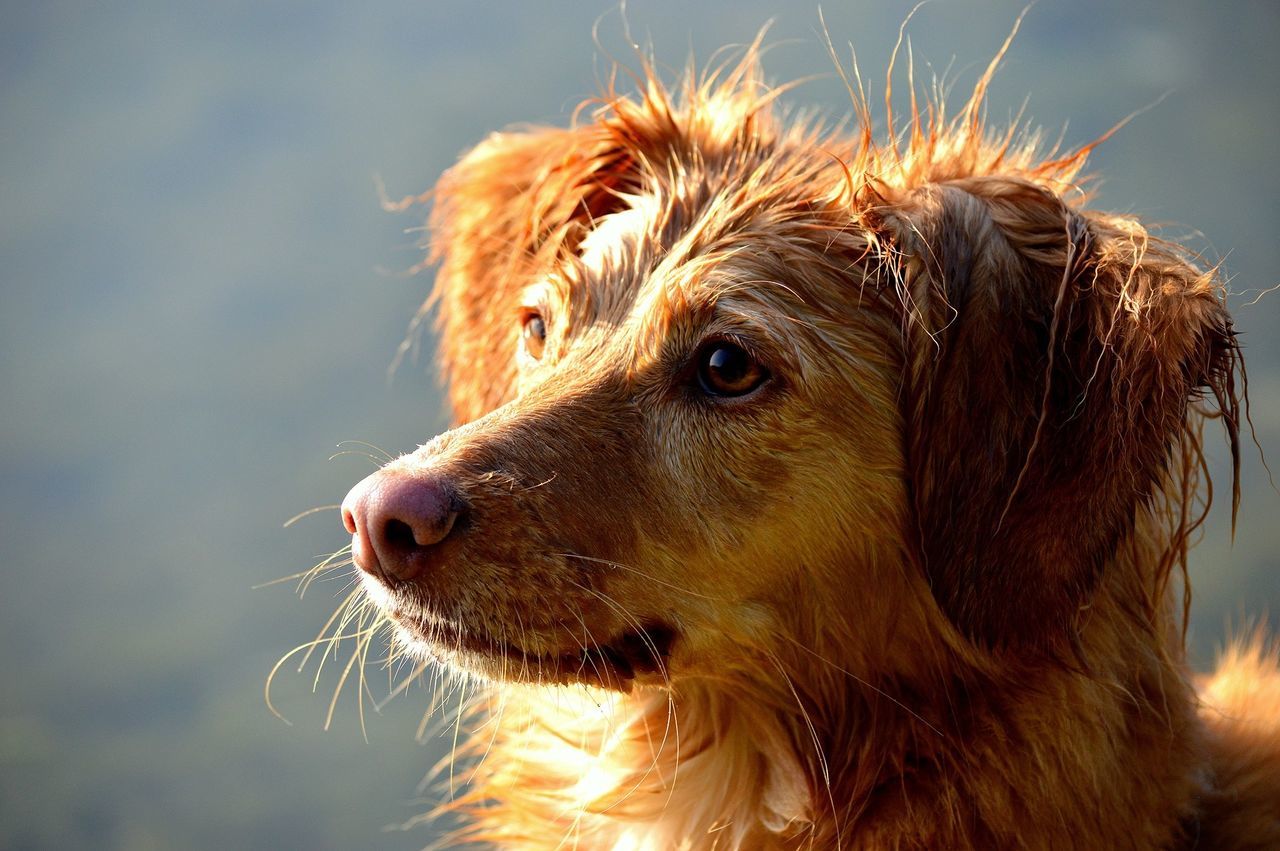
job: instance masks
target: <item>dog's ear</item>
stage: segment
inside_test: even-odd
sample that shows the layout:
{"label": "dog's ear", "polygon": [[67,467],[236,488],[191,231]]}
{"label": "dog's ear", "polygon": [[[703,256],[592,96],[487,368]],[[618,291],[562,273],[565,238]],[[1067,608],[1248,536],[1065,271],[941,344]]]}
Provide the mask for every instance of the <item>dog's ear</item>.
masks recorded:
{"label": "dog's ear", "polygon": [[431,260],[439,264],[432,302],[437,303],[440,338],[439,357],[449,390],[455,422],[468,422],[514,398],[518,313],[522,291],[559,251],[571,248],[591,222],[617,206],[625,157],[613,141],[593,126],[571,129],[540,128],[492,135],[468,153],[441,178],[433,193]]}
{"label": "dog's ear", "polygon": [[923,568],[944,611],[965,634],[986,647],[1068,650],[1105,563],[1134,525],[1135,516],[1170,486],[1171,465],[1198,461],[1198,420],[1188,421],[1188,405],[1207,389],[1216,396],[1235,449],[1234,373],[1238,351],[1216,277],[1196,270],[1183,250],[1151,237],[1134,221],[1076,211],[1050,190],[1029,181],[987,176],[929,185],[870,209],[871,234],[881,243],[902,303],[907,376],[903,399],[907,457]]}

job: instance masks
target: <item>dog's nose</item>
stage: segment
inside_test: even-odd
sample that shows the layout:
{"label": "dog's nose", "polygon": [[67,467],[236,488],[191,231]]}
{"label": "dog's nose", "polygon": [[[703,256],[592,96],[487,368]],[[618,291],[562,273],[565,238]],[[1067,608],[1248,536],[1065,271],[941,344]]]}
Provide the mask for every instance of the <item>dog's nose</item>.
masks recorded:
{"label": "dog's nose", "polygon": [[431,560],[433,548],[449,537],[465,504],[448,480],[436,475],[416,475],[383,469],[365,478],[350,491],[342,503],[342,516],[345,527],[353,536],[353,560],[360,570],[387,581],[408,581],[418,575]]}

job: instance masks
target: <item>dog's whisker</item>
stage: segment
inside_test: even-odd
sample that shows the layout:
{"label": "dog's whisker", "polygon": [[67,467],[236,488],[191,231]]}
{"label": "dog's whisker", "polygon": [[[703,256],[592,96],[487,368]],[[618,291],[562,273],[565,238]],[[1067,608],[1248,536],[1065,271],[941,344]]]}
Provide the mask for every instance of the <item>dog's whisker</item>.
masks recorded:
{"label": "dog's whisker", "polygon": [[351,572],[339,573],[342,569],[353,566],[354,560],[348,556],[308,571],[299,581],[296,591],[300,599],[305,596],[306,592],[318,581],[329,582],[339,579],[345,579],[344,583],[337,591],[335,596],[339,596],[352,590],[358,583],[358,576]]}
{"label": "dog's whisker", "polygon": [[837,849],[842,848],[842,825],[839,817],[831,781],[830,767],[826,752],[811,716],[791,677],[787,672],[781,661],[773,651],[766,649],[766,656],[775,667],[791,694],[802,717],[819,764],[821,776],[832,814]]}
{"label": "dog's whisker", "polygon": [[466,701],[465,691],[460,687],[457,691],[458,697],[453,727],[453,736],[449,754],[449,770],[448,779],[450,800],[456,796],[455,775],[455,756],[458,750],[458,745]]}
{"label": "dog's whisker", "polygon": [[375,704],[375,709],[380,713],[392,699],[407,691],[412,684],[418,681],[430,666],[429,662],[424,661],[416,663],[410,673],[402,677],[399,682],[389,689],[388,694]]}
{"label": "dog's whisker", "polygon": [[670,682],[662,652],[658,648],[639,619],[606,593],[582,584],[570,579],[570,583],[600,600],[622,618],[625,623],[634,628],[638,637],[650,653],[660,676],[669,687]]}
{"label": "dog's whisker", "polygon": [[324,624],[314,640],[307,645],[308,649],[300,663],[298,669],[299,674],[304,669],[311,657],[313,649],[321,643],[331,647],[335,639],[331,638],[323,638],[334,624],[338,622],[351,607],[357,605],[360,601],[358,591],[353,591],[341,602]]}
{"label": "dog's whisker", "polygon": [[582,634],[581,638],[565,625],[561,624],[561,628],[579,648],[581,652],[578,675],[582,672],[583,666],[590,664],[597,680],[601,681],[605,680],[604,674],[594,660],[595,656],[591,653],[587,645],[589,641],[603,657],[603,652],[599,644],[591,633],[580,610],[575,610],[574,614],[582,628]]}
{"label": "dog's whisker", "polygon": [[943,733],[926,719],[897,698],[870,682],[828,659],[790,636],[779,633],[780,636],[798,649],[806,653],[831,668],[849,677],[878,695],[888,700],[917,720],[937,736],[944,737]]}
{"label": "dog's whisker", "polygon": [[301,594],[305,588],[305,584],[309,579],[350,563],[334,564],[334,560],[350,552],[350,545],[324,557],[321,562],[305,570],[255,585],[250,587],[252,591],[281,584],[295,580],[301,580],[298,593]]}
{"label": "dog's whisker", "polygon": [[305,578],[316,572],[314,567],[299,572],[274,579],[251,586],[251,590],[258,590],[282,584],[296,580]]}
{"label": "dog's whisker", "polygon": [[[367,632],[359,631],[349,636],[355,640],[356,645],[340,675],[333,691],[324,722],[323,727],[326,731],[330,729],[339,697],[353,668],[357,667],[361,660],[360,648],[362,638],[367,637]],[[359,690],[357,688],[357,702],[360,703]],[[362,725],[362,735],[364,730]]]}
{"label": "dog's whisker", "polygon": [[[421,718],[415,733],[415,741],[422,742],[428,738],[428,728],[430,721],[441,707],[441,700],[446,691],[443,683],[444,675],[444,668],[435,665],[435,687],[431,690],[432,698]],[[421,794],[423,790],[420,785],[418,792]]]}
{"label": "dog's whisker", "polygon": [[329,462],[345,456],[353,456],[365,458],[372,462],[376,468],[382,468],[386,461],[368,452],[361,450],[343,450],[331,454],[326,458]]}
{"label": "dog's whisker", "polygon": [[301,512],[289,518],[282,524],[282,528],[289,528],[300,520],[314,514],[326,511],[337,510],[341,508],[341,504],[328,504],[314,507]]}
{"label": "dog's whisker", "polygon": [[[501,724],[505,710],[505,701],[500,701],[495,715],[491,713],[491,717],[484,723],[492,725],[492,730],[484,749],[477,759],[472,771],[467,780],[468,787],[474,783],[478,774],[484,767],[489,755],[492,751],[501,731]],[[482,725],[476,732],[484,729]]]}
{"label": "dog's whisker", "polygon": [[300,574],[296,592],[301,599],[304,595],[307,589],[318,577],[325,576],[346,566],[353,564],[351,544],[348,544],[325,556],[309,570]]}
{"label": "dog's whisker", "polygon": [[553,473],[551,476],[540,482],[538,484],[532,485],[522,489],[525,492],[540,488],[550,483],[555,480],[557,474]]}
{"label": "dog's whisker", "polygon": [[366,441],[349,439],[338,442],[337,447],[341,448],[350,445],[362,446],[367,448],[378,454],[385,462],[391,462],[395,460],[395,456],[378,446]]}
{"label": "dog's whisker", "polygon": [[553,554],[561,557],[601,564],[613,568],[633,573],[659,585],[697,598],[714,601],[727,602],[727,598],[711,596],[688,589],[667,581],[634,567],[614,561],[582,555],[570,552],[561,552]]}

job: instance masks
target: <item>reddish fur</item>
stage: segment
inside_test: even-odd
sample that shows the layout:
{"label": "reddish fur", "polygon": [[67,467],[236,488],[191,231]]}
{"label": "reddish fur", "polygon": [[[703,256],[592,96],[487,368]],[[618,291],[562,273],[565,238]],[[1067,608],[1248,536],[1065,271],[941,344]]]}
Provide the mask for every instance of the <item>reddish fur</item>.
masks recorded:
{"label": "reddish fur", "polygon": [[[413,651],[444,656],[494,679],[494,719],[471,746],[486,756],[456,807],[473,820],[462,836],[514,848],[1272,848],[1280,843],[1280,672],[1260,642],[1231,651],[1199,696],[1189,681],[1170,580],[1196,527],[1202,418],[1220,417],[1235,450],[1239,357],[1217,277],[1131,219],[1088,210],[1074,183],[1088,151],[1042,159],[1031,142],[988,136],[979,119],[989,70],[957,119],[913,114],[902,144],[873,142],[864,98],[856,102],[864,131],[851,138],[777,120],[752,49],[737,68],[669,94],[646,68],[638,100],[609,94],[590,118],[572,127],[492,135],[440,180],[433,217],[443,361],[459,426],[390,466],[448,477],[467,496],[475,522],[442,544],[449,568],[393,595],[369,585]],[[698,342],[714,334],[741,335],[777,378],[759,396],[715,409],[689,397],[681,369]],[[677,629],[662,669],[624,681],[554,661],[657,619]],[[542,360],[520,359],[518,311],[531,288],[547,307],[550,332]]]}

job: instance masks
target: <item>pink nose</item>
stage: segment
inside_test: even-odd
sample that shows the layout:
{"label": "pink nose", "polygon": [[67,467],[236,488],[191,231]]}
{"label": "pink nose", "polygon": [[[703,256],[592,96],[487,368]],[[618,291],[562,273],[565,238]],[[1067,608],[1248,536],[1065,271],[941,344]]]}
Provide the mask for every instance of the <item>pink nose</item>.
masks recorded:
{"label": "pink nose", "polygon": [[431,561],[435,549],[452,531],[464,505],[456,491],[445,479],[430,475],[419,475],[383,470],[366,477],[349,492],[342,504],[342,516],[345,527],[353,536],[353,558],[359,569],[385,581],[408,581],[418,575]]}

